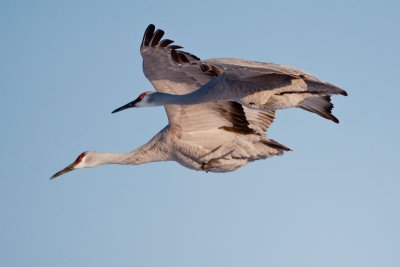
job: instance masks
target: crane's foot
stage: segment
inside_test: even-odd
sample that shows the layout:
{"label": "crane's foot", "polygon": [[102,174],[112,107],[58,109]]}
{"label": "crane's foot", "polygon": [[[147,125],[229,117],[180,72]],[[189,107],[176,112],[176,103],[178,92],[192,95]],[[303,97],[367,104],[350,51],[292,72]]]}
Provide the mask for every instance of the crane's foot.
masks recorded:
{"label": "crane's foot", "polygon": [[207,174],[209,171],[212,167],[212,166],[211,162],[203,162],[201,167],[202,171],[203,169]]}

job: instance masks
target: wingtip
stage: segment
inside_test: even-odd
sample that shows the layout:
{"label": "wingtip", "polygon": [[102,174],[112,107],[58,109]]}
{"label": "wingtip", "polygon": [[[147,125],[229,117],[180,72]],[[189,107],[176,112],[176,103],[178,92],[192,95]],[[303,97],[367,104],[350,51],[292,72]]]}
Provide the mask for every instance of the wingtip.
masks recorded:
{"label": "wingtip", "polygon": [[329,83],[327,83],[338,91],[334,94],[339,94],[344,96],[348,96],[348,93],[343,89],[339,87]]}
{"label": "wingtip", "polygon": [[288,147],[287,147],[284,145],[283,145],[272,139],[265,139],[267,140],[263,140],[262,142],[267,145],[274,148],[279,149],[286,151],[294,151]]}
{"label": "wingtip", "polygon": [[151,29],[155,30],[155,25],[151,23],[151,24],[148,25],[146,29],[146,30],[150,30]]}
{"label": "wingtip", "polygon": [[335,119],[331,120],[337,124],[341,123],[340,122],[336,117],[333,118]]}
{"label": "wingtip", "polygon": [[332,121],[337,124],[339,124],[339,119],[335,116],[332,114],[328,114],[328,116],[326,118]]}
{"label": "wingtip", "polygon": [[157,46],[164,35],[164,31],[160,29],[158,29],[154,32],[149,45],[152,46]]}
{"label": "wingtip", "polygon": [[145,31],[144,36],[143,34],[142,46],[146,46],[149,45],[150,42],[153,36],[155,29],[155,25],[151,24],[149,24]]}

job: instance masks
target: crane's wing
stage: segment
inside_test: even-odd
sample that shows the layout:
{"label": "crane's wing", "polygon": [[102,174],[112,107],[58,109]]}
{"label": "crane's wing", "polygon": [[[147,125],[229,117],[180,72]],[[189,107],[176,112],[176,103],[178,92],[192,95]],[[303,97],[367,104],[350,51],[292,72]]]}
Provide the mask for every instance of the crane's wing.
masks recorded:
{"label": "crane's wing", "polygon": [[264,63],[246,60],[227,58],[201,60],[197,57],[189,53],[178,50],[183,47],[170,44],[174,41],[167,39],[161,40],[165,32],[159,29],[155,31],[154,25],[150,25],[147,29],[144,35],[141,47],[141,52],[143,59],[143,67],[145,75],[151,82],[157,91],[175,94],[184,94],[192,92],[200,88],[198,94],[203,96],[207,94],[209,101],[218,100],[239,99],[245,96],[261,91],[281,88],[285,88],[285,90],[302,91],[307,87],[307,91],[313,91],[318,93],[323,92],[330,94],[338,94],[347,95],[346,91],[331,84],[320,80],[309,73],[299,69],[284,65],[269,63]]}
{"label": "crane's wing", "polygon": [[[311,87],[318,87],[318,90],[330,90],[334,93],[346,95],[345,91],[331,84],[320,80],[306,71],[296,68],[279,64],[267,63],[231,58],[224,58],[201,60],[195,55],[179,50],[184,47],[176,45],[172,45],[173,41],[169,39],[162,39],[164,31],[160,29],[155,30],[155,26],[151,24],[147,28],[144,35],[140,49],[143,60],[143,68],[145,76],[149,79],[157,91],[175,94],[182,94],[189,93],[210,81],[214,76],[221,77],[229,80],[233,86],[238,85],[246,85],[251,84],[256,85],[247,90],[251,93],[260,90],[272,89],[290,85],[293,79],[302,79]],[[219,79],[213,79],[217,85]]]}
{"label": "crane's wing", "polygon": [[287,88],[292,87],[294,91],[299,90],[299,80],[303,83],[309,92],[325,92],[329,94],[336,94],[347,95],[346,91],[336,86],[324,81],[320,80],[311,74],[300,69],[280,64],[267,63],[231,58],[207,59],[198,63],[202,69],[207,69],[210,75],[217,77],[212,79],[213,87],[221,87],[220,84],[228,82],[231,88],[223,88],[228,92],[241,95],[247,95],[264,90],[271,90],[286,87],[286,90],[291,90]]}
{"label": "crane's wing", "polygon": [[196,105],[183,106],[179,111],[179,113],[174,113],[170,119],[173,121],[178,121],[177,125],[186,132],[206,131],[212,129],[221,129],[241,134],[263,134],[269,127],[272,123],[275,117],[275,111],[265,112],[260,112],[256,110],[250,109],[243,106],[237,102],[231,101],[224,101],[222,102],[214,102]]}
{"label": "crane's wing", "polygon": [[166,93],[181,94],[192,92],[209,81],[211,77],[207,75],[205,75],[197,65],[190,65],[194,62],[201,61],[198,57],[189,53],[178,50],[183,47],[176,45],[172,45],[173,41],[169,39],[163,39],[164,31],[160,29],[155,30],[155,26],[151,24],[147,28],[144,34],[140,50],[143,60],[143,70],[145,75],[153,85],[157,91]]}
{"label": "crane's wing", "polygon": [[[155,30],[155,26],[151,24],[147,28],[144,34],[140,49],[143,60],[143,68],[145,76],[148,78],[157,91],[166,93],[179,94],[189,93],[196,90],[208,82],[218,73],[218,69],[212,65],[208,64],[203,64],[197,56],[180,50],[182,46],[172,45],[173,41],[169,39],[162,39],[164,31],[160,29]],[[240,132],[254,132],[261,133],[265,132],[273,121],[274,117],[274,112],[263,112],[249,109],[234,102],[221,102],[216,103],[214,102],[193,106],[185,106],[171,105],[165,106],[166,111],[170,124],[175,124],[188,131],[201,130],[214,128],[218,128]]]}
{"label": "crane's wing", "polygon": [[[277,154],[291,150],[283,145],[271,139],[269,139],[263,134],[268,128],[274,120],[275,111],[263,112],[246,108],[237,102],[231,102],[226,101],[222,102],[217,102],[195,105],[188,105],[181,109],[179,113],[175,114],[179,119],[173,117],[169,120],[180,122],[176,124],[171,124],[172,128],[178,127],[180,131],[179,135],[182,140],[191,142],[193,144],[201,145],[204,149],[212,150],[220,146],[235,147],[231,152],[239,158],[243,157],[246,158],[249,151],[253,151],[257,155],[267,147],[281,151]],[[241,145],[249,141],[253,144],[250,147]],[[243,143],[237,140],[248,140]]]}

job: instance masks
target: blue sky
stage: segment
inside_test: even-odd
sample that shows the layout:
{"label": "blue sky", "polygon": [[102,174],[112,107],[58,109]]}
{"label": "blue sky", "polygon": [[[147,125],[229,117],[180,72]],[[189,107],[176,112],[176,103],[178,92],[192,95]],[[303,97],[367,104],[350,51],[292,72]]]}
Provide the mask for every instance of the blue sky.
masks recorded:
{"label": "blue sky", "polygon": [[[0,166],[0,266],[308,266],[400,266],[400,234],[399,127],[398,108],[400,67],[399,4],[395,1],[199,1],[195,4],[186,1],[0,1],[0,116],[2,120]],[[152,88],[142,73],[139,46],[144,31],[149,22],[164,29],[167,36],[201,58],[233,57],[293,65],[348,90],[349,97],[334,97],[335,113],[342,122],[338,125],[298,109],[280,111],[268,135],[295,150],[282,156],[253,163],[232,173],[222,174],[202,173],[186,169],[174,162],[155,163],[138,166],[106,166],[72,172],[54,181],[47,180],[56,171],[70,163],[80,152],[88,150],[127,152],[143,144],[168,123],[162,108],[131,110],[112,115],[110,111]]]}

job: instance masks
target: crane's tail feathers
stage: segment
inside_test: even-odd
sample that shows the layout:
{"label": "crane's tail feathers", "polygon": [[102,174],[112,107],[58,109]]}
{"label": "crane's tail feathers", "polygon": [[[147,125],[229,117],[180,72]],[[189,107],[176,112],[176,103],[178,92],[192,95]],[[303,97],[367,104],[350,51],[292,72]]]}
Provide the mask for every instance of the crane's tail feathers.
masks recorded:
{"label": "crane's tail feathers", "polygon": [[314,96],[306,98],[303,102],[302,102],[297,106],[303,109],[317,114],[336,123],[339,123],[339,121],[331,112],[333,108],[333,103],[332,105],[330,96],[324,95],[326,96]]}
{"label": "crane's tail feathers", "polygon": [[292,151],[291,149],[279,143],[274,140],[270,139],[265,139],[260,141],[262,142],[262,143],[272,148],[276,149],[282,153],[279,154],[283,154],[284,151]]}
{"label": "crane's tail feathers", "polygon": [[336,86],[329,83],[323,82],[317,82],[308,80],[306,81],[305,81],[307,85],[307,91],[313,92],[317,92],[321,93],[322,92],[330,94],[339,94],[345,96],[347,96],[348,95],[346,91]]}

